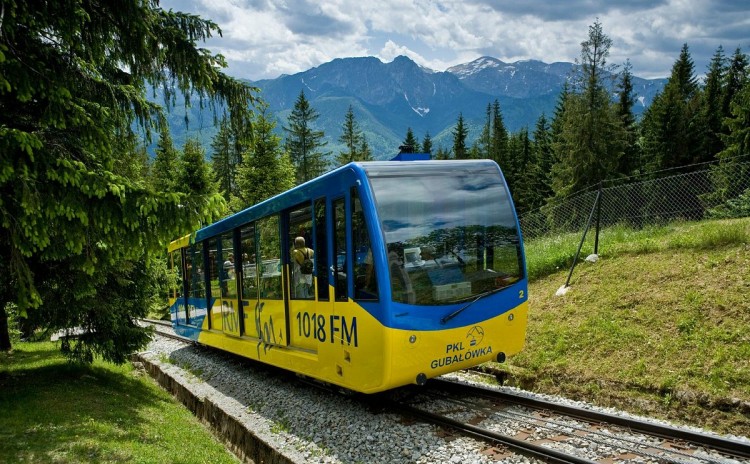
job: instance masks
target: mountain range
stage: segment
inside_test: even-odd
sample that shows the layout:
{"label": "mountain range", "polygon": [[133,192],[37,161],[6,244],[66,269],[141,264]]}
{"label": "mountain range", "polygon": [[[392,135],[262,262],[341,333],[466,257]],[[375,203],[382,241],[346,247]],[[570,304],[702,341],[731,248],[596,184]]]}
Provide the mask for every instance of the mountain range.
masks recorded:
{"label": "mountain range", "polygon": [[[301,91],[320,116],[314,125],[325,133],[325,139],[329,144],[323,149],[336,154],[344,148],[339,142],[346,113],[350,105],[376,159],[388,159],[395,155],[409,127],[420,142],[428,132],[435,147],[452,148],[452,132],[460,113],[469,131],[468,144],[477,139],[485,122],[487,105],[498,99],[506,128],[513,133],[527,126],[531,134],[541,113],[551,118],[561,90],[565,82],[575,78],[577,64],[565,62],[548,63],[532,60],[509,63],[487,56],[439,72],[422,67],[407,57],[400,56],[387,64],[374,57],[340,58],[294,75],[283,75],[277,78],[248,82],[260,89],[259,97],[266,102],[277,119],[277,131],[284,138],[283,128]],[[212,125],[188,129],[184,126],[184,109],[178,111],[170,119],[173,138],[179,146],[187,135],[199,137],[208,149],[215,130]],[[644,79],[633,76],[634,93],[637,99],[634,112],[640,115],[666,83],[666,79]],[[189,114],[204,122],[211,120],[210,116]],[[614,98],[616,82],[613,75],[609,85]]]}

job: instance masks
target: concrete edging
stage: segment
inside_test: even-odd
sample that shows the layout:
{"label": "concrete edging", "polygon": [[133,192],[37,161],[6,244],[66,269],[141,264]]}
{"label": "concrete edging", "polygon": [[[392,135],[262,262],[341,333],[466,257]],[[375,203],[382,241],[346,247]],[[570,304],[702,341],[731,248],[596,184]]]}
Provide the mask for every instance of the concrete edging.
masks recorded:
{"label": "concrete edging", "polygon": [[133,356],[133,362],[142,364],[144,370],[164,389],[170,393],[185,406],[202,422],[210,426],[212,430],[239,459],[245,462],[259,464],[295,464],[295,462],[284,455],[244,425],[241,420],[225,411],[219,405],[207,398],[200,397],[168,373],[162,370],[160,366],[138,353]]}

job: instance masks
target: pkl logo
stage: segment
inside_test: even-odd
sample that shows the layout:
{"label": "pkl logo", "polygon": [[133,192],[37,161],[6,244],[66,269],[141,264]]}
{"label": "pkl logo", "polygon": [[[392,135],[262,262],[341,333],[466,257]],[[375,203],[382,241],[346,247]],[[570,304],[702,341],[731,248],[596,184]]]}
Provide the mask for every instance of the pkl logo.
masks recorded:
{"label": "pkl logo", "polygon": [[469,341],[469,346],[475,346],[479,345],[482,341],[484,336],[484,329],[480,326],[474,326],[467,333],[466,337]]}

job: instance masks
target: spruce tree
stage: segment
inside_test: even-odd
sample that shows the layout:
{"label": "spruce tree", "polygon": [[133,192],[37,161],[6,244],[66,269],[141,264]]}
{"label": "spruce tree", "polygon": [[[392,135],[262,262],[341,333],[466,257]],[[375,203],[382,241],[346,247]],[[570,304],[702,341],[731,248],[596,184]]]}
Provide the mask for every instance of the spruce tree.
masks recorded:
{"label": "spruce tree", "polygon": [[220,72],[225,59],[195,45],[219,32],[217,25],[196,16],[161,9],[155,0],[128,0],[106,3],[78,2],[37,2],[6,0],[0,9],[0,155],[0,275],[0,350],[10,349],[6,309],[12,303],[22,315],[49,329],[83,326],[89,330],[79,338],[65,340],[60,348],[73,359],[90,362],[96,353],[106,360],[122,362],[148,342],[148,332],[134,323],[136,317],[143,317],[148,306],[149,287],[142,277],[149,260],[160,256],[167,241],[190,231],[202,221],[211,220],[221,204],[221,197],[156,192],[145,183],[128,177],[135,170],[123,165],[117,142],[135,133],[160,134],[166,126],[165,110],[147,99],[145,88],[164,88],[168,94],[166,105],[172,105],[180,92],[201,106],[224,103],[238,126],[247,123],[254,90]]}
{"label": "spruce tree", "polygon": [[722,107],[722,114],[724,118],[730,117],[733,115],[731,106],[736,96],[744,87],[748,79],[748,58],[738,46],[734,53],[726,73],[725,81],[723,84]]}
{"label": "spruce tree", "polygon": [[486,110],[485,122],[482,129],[482,132],[477,142],[477,158],[489,159],[491,157],[492,145],[492,105],[488,103]]}
{"label": "spruce tree", "polygon": [[499,100],[496,99],[493,103],[492,108],[492,131],[491,138],[492,138],[489,158],[493,160],[499,164],[501,168],[509,162],[508,151],[508,133],[501,113]]}
{"label": "spruce tree", "polygon": [[219,126],[219,130],[213,139],[211,145],[212,151],[211,155],[212,165],[218,184],[218,189],[225,199],[228,200],[233,191],[235,183],[235,158],[233,155],[233,147],[231,131],[227,119],[222,119]]}
{"label": "spruce tree", "polygon": [[464,119],[461,112],[459,114],[456,125],[452,132],[453,138],[453,159],[468,159],[469,154],[467,150],[466,143],[468,135],[468,130],[465,126]]}
{"label": "spruce tree", "polygon": [[529,210],[537,209],[544,205],[547,199],[552,196],[552,192],[550,174],[554,162],[552,144],[552,131],[544,113],[537,120],[533,134],[532,153],[533,164],[529,168],[527,174],[524,178],[529,185],[529,189],[525,207]]}
{"label": "spruce tree", "polygon": [[429,132],[426,132],[421,146],[421,153],[432,153],[432,141]]}
{"label": "spruce tree", "polygon": [[174,146],[168,126],[159,135],[159,139],[155,150],[155,154],[151,171],[151,176],[153,188],[157,191],[166,192],[178,192],[176,175],[178,170],[178,162],[179,158],[178,153]]}
{"label": "spruce tree", "polygon": [[236,188],[236,174],[238,167],[242,161],[243,154],[248,148],[251,143],[251,130],[240,131],[232,125],[231,121],[225,116],[220,123],[218,132],[214,137],[211,144],[212,152],[211,156],[212,162],[212,166],[219,184],[219,191],[227,201],[234,195]]}
{"label": "spruce tree", "polygon": [[416,138],[410,126],[406,134],[405,138],[401,144],[400,151],[403,153],[413,153],[417,151],[419,147],[419,143]]}
{"label": "spruce tree", "polygon": [[723,82],[724,83],[727,71],[727,65],[726,58],[724,54],[723,47],[719,46],[712,58],[706,78],[701,101],[702,103],[701,118],[704,125],[703,149],[704,153],[702,158],[708,160],[713,158],[719,154],[723,149],[723,142],[721,138],[723,131],[723,122],[724,116],[722,112]]}
{"label": "spruce tree", "polygon": [[346,114],[344,123],[342,127],[342,134],[338,140],[345,145],[346,150],[339,153],[336,158],[337,164],[341,166],[353,161],[359,161],[360,157],[359,150],[362,144],[363,136],[362,132],[355,118],[352,106],[350,105]]}
{"label": "spruce tree", "polygon": [[671,74],[663,91],[655,97],[654,101],[645,112],[642,123],[642,136],[643,156],[648,170],[654,171],[690,165],[703,160],[701,144],[703,133],[700,115],[700,103],[697,80],[694,74],[694,65],[687,46],[684,44],[679,57],[673,66]]}
{"label": "spruce tree", "polygon": [[294,167],[287,153],[283,151],[280,137],[274,132],[276,125],[266,104],[260,104],[253,125],[253,143],[250,149],[245,152],[237,173],[237,187],[230,202],[231,210],[239,211],[285,191],[293,187],[295,182],[295,176]]}
{"label": "spruce tree", "polygon": [[624,176],[629,176],[640,168],[640,162],[637,143],[637,130],[636,119],[633,111],[633,107],[635,103],[635,97],[632,80],[632,66],[629,60],[624,65],[617,87],[617,113],[619,117],[626,135],[626,140],[623,154],[620,160],[617,172]]}
{"label": "spruce tree", "polygon": [[533,163],[531,145],[528,134],[528,128],[522,128],[519,132],[512,134],[509,139],[508,146],[508,156],[511,161],[507,168],[503,169],[503,172],[514,199],[517,208],[521,210],[527,210],[529,201],[530,191],[532,187],[527,176],[530,167]]}
{"label": "spruce tree", "polygon": [[560,135],[554,143],[558,161],[553,169],[553,184],[557,196],[565,196],[594,185],[615,174],[626,143],[626,135],[616,109],[610,101],[609,94],[603,81],[604,75],[612,71],[606,62],[611,44],[611,39],[604,34],[600,23],[596,21],[589,29],[589,38],[582,43],[581,64],[580,93],[572,93],[566,96]]}
{"label": "spruce tree", "polygon": [[[730,106],[730,115],[725,121],[728,133],[724,138],[726,148],[716,156],[720,162],[712,167],[712,179],[716,192],[707,199],[717,205],[721,205],[715,213],[720,216],[731,217],[750,211],[750,188],[742,188],[747,183],[737,182],[737,179],[750,179],[750,168],[748,164],[750,160],[750,81],[745,81],[744,85],[736,94]],[[731,211],[736,209],[739,213]]]}
{"label": "spruce tree", "polygon": [[727,127],[729,132],[726,138],[726,149],[720,154],[719,158],[726,160],[741,157],[742,159],[737,161],[745,162],[749,161],[746,157],[750,156],[750,80],[746,80],[743,86],[737,93],[730,106],[731,115],[726,120]]}
{"label": "spruce tree", "polygon": [[205,151],[199,141],[193,138],[189,138],[184,144],[180,160],[180,166],[177,177],[177,182],[179,190],[190,195],[207,196],[218,192],[218,187],[212,167],[206,160]]}
{"label": "spruce tree", "polygon": [[373,161],[374,159],[366,137],[362,136],[360,147],[358,153],[359,153],[359,157],[358,161]]}
{"label": "spruce tree", "polygon": [[439,146],[434,157],[434,159],[441,160],[446,160],[451,159],[451,152],[442,146]]}
{"label": "spruce tree", "polygon": [[310,105],[302,89],[297,99],[288,120],[289,127],[283,127],[287,135],[285,147],[295,168],[296,182],[300,184],[319,176],[326,172],[328,168],[327,156],[331,154],[320,150],[328,144],[323,141],[324,131],[314,130],[314,124],[319,116],[318,112]]}

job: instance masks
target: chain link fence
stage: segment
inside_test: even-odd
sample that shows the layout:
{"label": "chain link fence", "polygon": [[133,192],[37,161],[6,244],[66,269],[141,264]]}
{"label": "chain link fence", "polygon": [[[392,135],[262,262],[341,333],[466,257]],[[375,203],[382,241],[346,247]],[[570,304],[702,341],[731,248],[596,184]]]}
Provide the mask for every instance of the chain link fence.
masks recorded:
{"label": "chain link fence", "polygon": [[[597,226],[601,228],[614,225],[625,225],[638,229],[648,225],[660,224],[676,220],[700,220],[710,218],[743,217],[750,216],[750,161],[731,160],[720,163],[687,166],[680,169],[687,172],[656,178],[651,174],[625,180],[604,182],[600,188],[585,192],[521,215],[519,218],[525,241],[558,234],[584,231],[590,216],[592,219],[592,228]],[[600,202],[596,206],[596,199],[601,191]]]}

